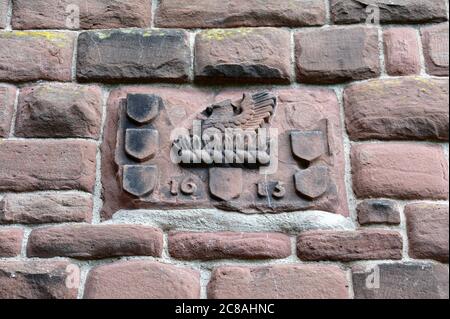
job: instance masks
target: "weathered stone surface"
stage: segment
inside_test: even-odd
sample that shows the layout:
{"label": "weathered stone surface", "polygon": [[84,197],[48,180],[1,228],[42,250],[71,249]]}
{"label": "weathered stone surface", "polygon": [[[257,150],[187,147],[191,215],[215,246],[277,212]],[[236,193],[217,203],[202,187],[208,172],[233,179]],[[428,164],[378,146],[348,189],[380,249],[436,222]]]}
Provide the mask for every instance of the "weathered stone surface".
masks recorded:
{"label": "weathered stone surface", "polygon": [[[170,136],[175,128],[189,128],[204,110],[215,101],[236,100],[242,99],[243,90],[226,90],[214,96],[197,89],[171,89],[140,86],[121,88],[112,92],[108,104],[108,115],[105,126],[104,139],[102,146],[102,179],[104,202],[102,215],[106,220],[120,209],[180,209],[217,207],[222,209],[247,213],[279,213],[303,210],[319,210],[341,214],[347,217],[348,213],[343,175],[344,162],[339,110],[336,94],[332,90],[320,89],[285,89],[275,90],[270,93],[278,96],[277,112],[271,122],[271,126],[279,131],[278,148],[279,152],[278,169],[264,177],[260,172],[259,168],[238,166],[242,171],[242,192],[236,196],[224,196],[227,200],[220,199],[214,187],[212,194],[209,171],[216,166],[192,166],[173,163],[169,152],[173,144]],[[329,167],[330,179],[329,187],[323,195],[315,199],[306,198],[295,190],[294,176],[303,164],[293,155],[290,134],[292,130],[311,131],[321,131],[324,137],[325,149],[324,153],[313,161]],[[152,192],[144,189],[146,194],[142,196],[134,196],[123,189],[123,172],[126,166],[138,164],[135,160],[126,154],[124,147],[124,129],[138,128],[159,130],[160,150],[150,161],[139,163],[138,167],[152,165],[158,168],[158,179]],[[151,94],[161,97],[163,106],[158,115],[149,124],[141,125],[137,124],[127,116],[126,103],[128,94]],[[266,181],[270,181],[269,198],[260,196],[258,190],[258,184]],[[226,189],[234,189],[238,184],[225,177],[222,181]]]}
{"label": "weathered stone surface", "polygon": [[1,85],[0,88],[0,137],[8,137],[10,132],[11,122],[13,116],[14,108],[14,104],[16,96],[16,91],[15,87],[11,86]]}
{"label": "weathered stone surface", "polygon": [[[211,194],[221,200],[230,201],[239,197],[243,191],[243,179],[242,177],[243,173],[241,168],[211,168],[209,171],[209,178],[210,176],[209,185]],[[233,185],[233,188],[228,186]]]}
{"label": "weathered stone surface", "polygon": [[428,263],[389,263],[366,267],[356,265],[353,269],[353,286],[356,299],[449,299],[449,283],[448,268],[444,265]]}
{"label": "weathered stone surface", "polygon": [[201,32],[196,36],[195,51],[195,78],[198,80],[211,81],[211,80],[222,81],[230,80],[244,82],[290,82],[290,57],[291,53],[290,36],[289,32],[285,30],[272,28],[260,28],[256,29],[240,28],[242,29],[222,30],[209,30]]}
{"label": "weathered stone surface", "polygon": [[0,257],[13,257],[18,256],[21,252],[22,241],[24,233],[22,229],[18,228],[0,228]]}
{"label": "weathered stone surface", "polygon": [[430,74],[440,76],[449,76],[449,24],[441,24],[422,28],[421,33],[427,72]]}
{"label": "weathered stone surface", "polygon": [[137,196],[143,196],[152,193],[157,183],[158,173],[157,166],[153,165],[125,165],[123,169],[123,189],[132,195]]}
{"label": "weathered stone surface", "polygon": [[445,0],[409,0],[395,1],[373,0],[331,0],[331,13],[332,19],[335,23],[340,24],[358,23],[368,21],[374,21],[369,18],[373,15],[373,9],[375,5],[380,9],[379,16],[381,23],[416,23],[444,21],[447,19],[446,10],[447,10]]}
{"label": "weathered stone surface", "polygon": [[300,259],[310,261],[330,260],[333,261],[344,261],[384,259],[402,259],[402,238],[400,233],[394,231],[380,230],[361,230],[359,231],[311,231],[302,233],[298,236],[297,247],[297,252]]}
{"label": "weathered stone surface", "polygon": [[419,39],[416,30],[412,28],[391,28],[384,31],[383,35],[384,41],[385,65],[388,74],[394,76],[420,74]]}
{"label": "weathered stone surface", "polygon": [[137,30],[125,31],[116,30],[112,31],[85,32],[80,34],[78,41],[77,78],[81,81],[121,82],[128,81],[154,81],[187,82],[190,64],[191,61],[188,36],[186,32],[177,30]]}
{"label": "weathered stone surface", "polygon": [[215,299],[345,299],[349,298],[348,291],[348,283],[346,277],[345,272],[336,266],[312,265],[275,265],[277,266],[257,267],[219,267],[213,272],[211,280],[208,285],[208,297]]}
{"label": "weathered stone surface", "polygon": [[66,283],[72,273],[70,272],[69,263],[64,261],[38,261],[29,261],[25,262],[21,261],[0,261],[0,299],[76,299],[78,288],[68,288]]}
{"label": "weathered stone surface", "polygon": [[[88,1],[82,0],[60,0],[56,2],[52,0],[17,0],[13,2],[12,29],[103,29],[133,27],[150,27],[151,15],[151,1],[145,0],[92,0]],[[77,22],[77,12],[79,14]]]}
{"label": "weathered stone surface", "polygon": [[235,0],[228,1],[212,0],[192,0],[187,3],[183,0],[161,0],[156,13],[156,26],[161,27],[192,28],[237,27],[253,26],[257,27],[264,26],[289,26],[293,27],[321,25],[325,24],[326,18],[326,8],[324,2],[320,0],[303,0],[299,1],[279,0],[270,0],[266,1],[250,0],[245,1]]}
{"label": "weathered stone surface", "polygon": [[159,150],[159,135],[158,131],[151,129],[127,129],[125,139],[125,147],[127,154],[131,156],[139,162],[143,162],[148,160],[155,156],[155,155]]}
{"label": "weathered stone surface", "polygon": [[358,221],[361,225],[382,224],[387,224],[398,225],[401,221],[400,216],[400,212],[398,207],[394,201],[386,200],[365,200],[358,205],[357,208]]}
{"label": "weathered stone surface", "polygon": [[353,188],[358,198],[388,198],[411,199],[448,199],[448,164],[441,146],[404,143],[390,143],[388,144],[362,144],[353,146],[351,154],[353,175]]}
{"label": "weathered stone surface", "polygon": [[0,81],[13,82],[21,82],[41,80],[70,82],[72,75],[72,65],[74,45],[74,35],[69,33],[41,31],[15,31],[9,32],[5,31],[0,33]]}
{"label": "weathered stone surface", "polygon": [[200,233],[174,232],[169,235],[169,251],[171,256],[178,259],[191,260],[205,260],[231,258],[244,259],[276,259],[285,258],[291,255],[291,246],[289,236],[283,234],[271,233],[235,233],[231,232],[217,233]]}
{"label": "weathered stone surface", "polygon": [[196,299],[200,298],[200,277],[198,272],[187,268],[177,267],[172,265],[146,261],[130,261],[126,262],[119,262],[107,265],[95,267],[89,273],[86,284],[84,298],[87,299]]}
{"label": "weathered stone surface", "polygon": [[7,19],[8,9],[9,0],[0,0],[0,29],[2,29],[6,28]]}
{"label": "weathered stone surface", "polygon": [[411,204],[406,206],[405,209],[409,242],[409,253],[412,258],[421,259],[433,259],[448,263],[449,259],[449,205],[425,204]]}
{"label": "weathered stone surface", "polygon": [[430,79],[418,77],[404,77],[397,79],[374,80],[363,83],[353,84],[344,89],[344,97],[346,121],[346,125],[351,139],[356,140],[373,139],[396,140],[410,139],[425,140],[449,140],[449,111],[448,107],[449,99],[449,84],[448,79]]}
{"label": "weathered stone surface", "polygon": [[24,88],[20,92],[15,130],[15,135],[22,137],[80,137],[98,139],[100,135],[102,116],[102,94],[100,88],[93,86],[82,86],[74,84],[43,84]]}
{"label": "weathered stone surface", "polygon": [[96,147],[95,143],[84,141],[39,141],[35,140],[23,141],[8,140],[0,143],[0,177],[0,191],[13,191],[18,192],[44,190],[80,190],[89,192],[93,192],[95,181],[96,151]]}
{"label": "weathered stone surface", "polygon": [[0,224],[43,224],[52,223],[75,222],[89,222],[92,220],[93,200],[92,196],[88,194],[72,193],[65,193],[63,194],[7,194],[0,202]]}
{"label": "weathered stone surface", "polygon": [[48,258],[61,256],[79,259],[97,259],[120,256],[161,256],[163,245],[163,238],[162,231],[151,227],[123,225],[75,225],[73,226],[60,226],[39,228],[32,231],[28,240],[27,253],[27,257],[33,257]]}
{"label": "weathered stone surface", "polygon": [[315,198],[319,197],[325,193],[329,186],[330,181],[329,170],[327,166],[317,165],[296,173],[295,178],[296,190],[306,197],[311,198]]}
{"label": "weathered stone surface", "polygon": [[381,71],[379,58],[378,39],[377,30],[374,28],[357,26],[357,27],[318,29],[311,31],[303,31],[295,33],[296,57],[297,73],[298,81],[309,83],[335,83],[372,78],[379,76]]}

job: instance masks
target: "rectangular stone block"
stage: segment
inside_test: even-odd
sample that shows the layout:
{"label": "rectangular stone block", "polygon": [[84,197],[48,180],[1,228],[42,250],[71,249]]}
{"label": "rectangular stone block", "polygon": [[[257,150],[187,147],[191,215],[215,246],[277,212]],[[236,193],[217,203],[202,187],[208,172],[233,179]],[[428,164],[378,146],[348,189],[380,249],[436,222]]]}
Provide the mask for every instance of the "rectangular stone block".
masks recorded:
{"label": "rectangular stone block", "polygon": [[395,201],[387,200],[366,200],[358,204],[357,208],[358,222],[362,225],[384,224],[397,225],[401,224],[401,220],[399,208]]}
{"label": "rectangular stone block", "polygon": [[95,143],[86,141],[47,141],[31,140],[23,141],[7,140],[0,143],[0,191],[5,192],[10,191],[17,192],[47,190],[80,190],[88,192],[93,192],[95,181],[96,151],[96,147]]}
{"label": "rectangular stone block", "polygon": [[237,267],[227,266],[216,268],[213,272],[212,277],[208,285],[208,297],[211,299],[345,299],[349,298],[348,289],[348,282],[346,278],[345,272],[338,267],[327,265],[274,265],[276,266],[256,267]]}
{"label": "rectangular stone block", "polygon": [[379,17],[381,23],[389,23],[393,24],[402,23],[408,23],[412,24],[416,23],[435,22],[443,21],[447,20],[446,0],[398,0],[394,1],[376,0],[331,0],[331,14],[333,22],[337,24],[342,24],[359,23],[367,21],[373,21],[374,17]]}
{"label": "rectangular stone block", "polygon": [[0,202],[0,224],[42,224],[72,222],[91,222],[93,207],[93,200],[92,196],[88,194],[74,193],[52,194],[41,193],[39,194],[6,194]]}
{"label": "rectangular stone block", "polygon": [[297,71],[297,78],[299,82],[310,83],[336,83],[373,78],[379,76],[381,71],[380,65],[378,41],[378,33],[376,28],[356,26],[358,27],[336,27],[324,29],[317,29],[297,32],[295,35],[295,51]]}
{"label": "rectangular stone block", "polygon": [[441,76],[449,76],[449,25],[448,24],[443,24],[424,27],[421,30],[423,48],[427,72],[432,75]]}
{"label": "rectangular stone block", "polygon": [[174,82],[187,82],[191,61],[188,35],[185,31],[175,30],[114,30],[112,31],[94,31],[81,33],[78,39],[77,78],[81,81],[116,82],[128,82],[132,81],[147,82],[155,81]]}
{"label": "rectangular stone block", "polygon": [[23,229],[17,228],[0,228],[0,258],[11,257],[15,257],[21,254],[22,242],[24,233]]}
{"label": "rectangular stone block", "polygon": [[321,25],[325,24],[326,18],[326,10],[325,3],[321,0],[302,0],[293,2],[288,0],[270,0],[266,1],[250,0],[243,1],[237,0],[226,1],[216,0],[192,0],[188,1],[180,0],[160,0],[156,13],[155,24],[159,27],[192,28],[238,27],[285,26],[295,27]]}
{"label": "rectangular stone block", "polygon": [[353,188],[358,198],[387,198],[410,199],[448,199],[449,188],[448,183],[448,162],[445,157],[443,150],[440,146],[408,143],[362,144],[353,146],[351,154],[353,177]]}
{"label": "rectangular stone block", "polygon": [[[197,89],[172,89],[141,86],[120,88],[112,92],[108,104],[108,111],[102,147],[102,179],[104,202],[102,218],[109,218],[120,209],[179,209],[216,207],[221,209],[246,213],[279,213],[314,209],[348,216],[344,181],[344,167],[343,148],[337,96],[331,89],[282,89],[258,94],[256,90],[225,90],[214,95]],[[265,164],[258,162],[251,163],[245,149],[238,148],[237,142],[226,152],[232,159],[231,163],[226,163],[224,144],[218,147],[214,156],[220,154],[221,160],[208,161],[212,158],[203,141],[198,154],[202,156],[198,162],[184,162],[177,147],[184,147],[177,135],[183,132],[190,136],[189,131],[202,121],[203,129],[218,127],[214,113],[219,114],[224,127],[248,129],[247,133],[257,134],[257,127],[268,129],[266,137],[270,136],[270,129],[278,129],[278,134],[271,137],[273,154],[264,142],[259,149],[258,158],[269,160]],[[158,152],[153,152],[152,139],[141,138],[146,130],[159,131]],[[182,153],[189,161],[193,152],[186,147]],[[293,131],[304,134],[299,138],[291,136]],[[134,138],[126,138],[127,133],[134,133]],[[147,158],[138,154],[155,154]],[[305,150],[298,146],[304,144],[309,145]],[[243,113],[247,117],[234,118]],[[278,105],[273,109],[275,99]],[[218,139],[226,137],[219,134]],[[275,149],[279,152],[276,158]]]}
{"label": "rectangular stone block", "polygon": [[66,138],[73,137],[98,139],[100,136],[102,117],[102,92],[100,88],[96,86],[85,86],[73,84],[40,84],[40,85],[25,87],[20,92],[17,110],[15,128],[15,135],[21,137],[49,137]]}
{"label": "rectangular stone block", "polygon": [[449,137],[449,84],[448,79],[434,79],[418,77],[404,77],[396,79],[384,79],[352,84],[344,89],[344,105],[347,129],[351,139],[356,140],[378,139],[385,140],[427,140],[448,141]]}
{"label": "rectangular stone block", "polygon": [[196,37],[195,52],[195,79],[201,81],[263,82],[289,82],[291,74],[290,70],[291,54],[290,34],[286,30],[271,28],[241,28],[239,29],[219,29],[200,32]]}
{"label": "rectangular stone block", "polygon": [[145,0],[61,0],[57,1],[51,0],[14,0],[13,7],[12,25],[13,29],[29,30],[30,29],[108,29],[134,27],[150,27],[151,15],[151,1]]}
{"label": "rectangular stone block", "polygon": [[9,0],[0,0],[0,29],[2,29],[6,28],[7,18],[8,10]]}
{"label": "rectangular stone block", "polygon": [[12,119],[14,111],[14,105],[16,97],[16,88],[12,86],[0,85],[0,137],[8,137],[10,132],[11,124]]}
{"label": "rectangular stone block", "polygon": [[66,82],[72,80],[72,65],[74,45],[74,34],[69,33],[42,31],[0,31],[0,81],[11,82],[22,82],[42,80]]}
{"label": "rectangular stone block", "polygon": [[388,74],[393,76],[410,75],[419,74],[421,68],[419,44],[417,32],[414,28],[390,28],[383,32],[385,56],[385,65]]}

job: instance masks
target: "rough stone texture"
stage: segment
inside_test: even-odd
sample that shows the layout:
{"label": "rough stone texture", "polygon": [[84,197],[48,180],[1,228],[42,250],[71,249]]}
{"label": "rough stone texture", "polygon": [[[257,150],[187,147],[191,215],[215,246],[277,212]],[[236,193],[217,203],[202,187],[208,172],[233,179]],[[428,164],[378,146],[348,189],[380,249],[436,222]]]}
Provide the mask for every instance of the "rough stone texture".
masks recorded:
{"label": "rough stone texture", "polygon": [[8,137],[10,132],[11,122],[13,116],[14,108],[14,104],[16,96],[16,89],[12,86],[0,85],[0,138],[4,137]]}
{"label": "rough stone texture", "polygon": [[412,28],[391,28],[384,31],[383,35],[384,41],[385,64],[387,73],[392,76],[409,75],[419,74],[420,72],[419,41],[417,31]]}
{"label": "rough stone texture", "polygon": [[392,143],[388,144],[362,144],[353,146],[351,153],[353,177],[353,189],[358,198],[387,198],[410,199],[448,199],[448,164],[441,146],[404,143]]}
{"label": "rough stone texture", "polygon": [[[426,263],[394,263],[392,264],[381,264],[376,267],[370,266],[369,267],[357,266],[353,267],[353,283],[355,299],[449,299],[449,282],[448,269],[445,265]],[[379,275],[379,281],[373,281],[373,278]]]}
{"label": "rough stone texture", "polygon": [[0,299],[76,299],[78,289],[67,287],[66,282],[71,274],[68,262],[62,261],[25,261],[0,261]]}
{"label": "rough stone texture", "polygon": [[365,200],[358,205],[357,208],[358,221],[360,225],[383,224],[387,224],[398,225],[401,221],[399,208],[394,201],[386,200]]}
{"label": "rough stone texture", "polygon": [[219,267],[213,272],[211,280],[208,285],[208,297],[215,299],[346,299],[349,297],[348,292],[348,283],[346,277],[345,272],[336,266],[314,265],[275,265],[277,266],[255,267]]}
{"label": "rough stone texture", "polygon": [[[133,163],[124,150],[122,130],[137,125],[125,117],[126,98],[128,94],[154,94],[161,98],[164,106],[152,123],[138,127],[145,128],[150,127],[159,131],[160,140],[160,149],[169,149],[173,146],[170,137],[173,128],[191,127],[194,120],[209,105],[215,101],[233,100],[242,99],[243,90],[226,90],[219,92],[214,96],[198,89],[141,87],[125,87],[112,91],[108,103],[108,115],[105,126],[104,139],[102,146],[102,180],[104,201],[102,217],[107,220],[120,209],[192,209],[217,207],[229,211],[240,211],[246,213],[281,213],[304,210],[320,210],[348,216],[345,187],[343,179],[344,157],[340,122],[339,107],[335,92],[325,89],[309,89],[311,88],[273,90],[271,93],[278,96],[277,112],[270,126],[279,130],[279,153],[278,170],[267,177],[272,181],[280,181],[286,185],[286,192],[283,200],[262,198],[258,193],[256,185],[263,180],[259,169],[250,168],[242,169],[243,191],[239,198],[228,201],[218,199],[211,194],[209,180],[209,169],[204,167],[199,169],[186,168],[171,161],[169,152],[160,152],[151,160],[139,166],[157,166],[158,172],[152,180],[158,180],[153,190],[138,199],[123,190],[123,166]],[[315,200],[307,198],[296,191],[293,177],[302,166],[292,153],[290,134],[291,130],[321,130],[324,135],[325,152],[313,161],[329,167],[329,181],[327,192]],[[181,184],[187,177],[196,183],[197,192],[195,197],[187,195],[178,190],[174,196],[171,186],[172,181]]]}
{"label": "rough stone texture", "polygon": [[100,88],[93,86],[83,86],[72,84],[43,84],[22,89],[20,93],[16,120],[15,135],[22,137],[80,137],[98,139],[100,135],[102,116],[102,94]]}
{"label": "rough stone texture", "polygon": [[448,263],[449,259],[449,206],[445,205],[429,204],[425,203],[423,204],[411,204],[406,206],[405,209],[409,242],[409,254],[412,258],[419,259],[434,259],[439,261]]}
{"label": "rough stone texture", "polygon": [[142,261],[126,261],[96,267],[90,271],[86,284],[84,298],[87,299],[196,299],[200,298],[200,276],[198,272],[190,269],[156,262]]}
{"label": "rough stone texture", "polygon": [[[151,19],[151,1],[144,0],[60,0],[56,2],[53,0],[14,0],[13,7],[12,25],[13,29],[101,29],[135,27],[149,27]],[[78,12],[70,10],[72,6],[78,6],[79,14],[79,27],[72,18]]]}
{"label": "rough stone texture", "polygon": [[[380,23],[418,23],[443,21],[447,20],[447,10],[445,0],[408,0],[396,1],[374,0],[331,0],[331,15],[333,22],[339,24],[345,24],[365,22],[371,15],[372,10],[370,6],[378,6],[380,10]],[[368,21],[374,21],[370,19]]]}
{"label": "rough stone texture", "polygon": [[192,231],[203,232],[213,231],[216,232],[225,232],[229,231],[238,232],[251,232],[257,229],[263,232],[279,232],[294,235],[307,230],[323,229],[348,230],[354,230],[354,223],[349,219],[341,215],[319,211],[307,211],[299,213],[288,213],[257,215],[249,215],[244,218],[241,213],[231,212],[225,212],[218,210],[194,209],[195,210],[145,211],[127,211],[123,210],[116,213],[113,217],[114,223],[144,223],[167,231],[188,229]]}
{"label": "rough stone texture", "polygon": [[41,80],[56,81],[70,81],[72,76],[72,65],[74,45],[74,34],[57,32],[39,31],[18,31],[6,32],[0,32],[0,81],[11,82],[21,82]]}
{"label": "rough stone texture", "polygon": [[2,29],[6,28],[7,19],[8,9],[9,0],[0,0],[0,29]]}
{"label": "rough stone texture", "polygon": [[188,36],[186,32],[177,30],[138,30],[126,31],[114,30],[116,31],[88,32],[81,33],[78,39],[77,78],[81,81],[98,81],[102,82],[155,81],[185,82],[187,80],[191,61]]}
{"label": "rough stone texture", "polygon": [[311,31],[303,31],[295,33],[295,50],[298,81],[308,83],[335,83],[372,78],[379,76],[381,71],[379,58],[378,37],[376,28],[356,26],[358,27],[319,29]]}
{"label": "rough stone texture", "polygon": [[61,256],[79,259],[97,259],[120,256],[161,256],[163,247],[163,233],[158,229],[149,227],[122,225],[76,225],[74,226],[59,226],[34,229],[31,233],[28,241],[27,252],[27,257],[33,257],[48,258]]}
{"label": "rough stone texture", "polygon": [[44,190],[80,190],[89,192],[93,192],[95,181],[96,151],[96,147],[95,143],[84,141],[36,141],[38,140],[20,141],[8,140],[0,143],[0,177],[0,192],[13,191],[18,192]]}
{"label": "rough stone texture", "polygon": [[18,228],[0,228],[0,257],[14,257],[20,255],[23,236],[24,233],[22,229]]}
{"label": "rough stone texture", "polygon": [[437,140],[448,141],[449,135],[449,84],[448,79],[432,79],[417,77],[403,77],[396,79],[373,80],[363,83],[353,84],[344,89],[344,104],[347,130],[352,140],[378,139],[393,140],[415,139],[420,140]]}
{"label": "rough stone texture", "polygon": [[394,231],[380,230],[361,230],[359,231],[316,231],[304,232],[298,236],[297,247],[297,252],[300,259],[310,261],[330,260],[333,261],[344,261],[384,259],[402,259],[402,238],[400,233]]}
{"label": "rough stone texture", "polygon": [[229,80],[243,82],[243,81],[258,82],[290,82],[290,57],[291,53],[290,36],[289,32],[285,30],[270,28],[248,29],[244,29],[222,30],[210,30],[201,32],[196,36],[195,51],[195,76],[197,80],[207,80],[208,82],[212,80],[221,81]]}
{"label": "rough stone texture", "polygon": [[181,232],[177,233],[173,233],[169,235],[169,251],[171,256],[178,259],[193,260],[197,259],[202,260],[231,258],[242,259],[270,259],[285,258],[291,255],[291,245],[289,236],[283,234],[269,233],[235,233],[231,232],[219,233],[194,233]]}
{"label": "rough stone texture", "polygon": [[7,194],[0,202],[0,224],[42,224],[53,223],[76,222],[91,222],[92,218],[93,203],[93,199],[91,195],[78,193],[50,194],[43,194]]}
{"label": "rough stone texture", "polygon": [[441,24],[422,28],[421,33],[427,72],[430,74],[440,76],[449,76],[449,24]]}
{"label": "rough stone texture", "polygon": [[321,25],[325,24],[326,18],[326,10],[325,3],[320,0],[303,0],[299,1],[279,0],[270,0],[266,1],[250,0],[245,1],[235,0],[226,1],[216,0],[191,0],[187,2],[183,0],[161,0],[156,13],[155,23],[157,27],[198,28],[230,27],[261,26],[288,26],[295,27]]}

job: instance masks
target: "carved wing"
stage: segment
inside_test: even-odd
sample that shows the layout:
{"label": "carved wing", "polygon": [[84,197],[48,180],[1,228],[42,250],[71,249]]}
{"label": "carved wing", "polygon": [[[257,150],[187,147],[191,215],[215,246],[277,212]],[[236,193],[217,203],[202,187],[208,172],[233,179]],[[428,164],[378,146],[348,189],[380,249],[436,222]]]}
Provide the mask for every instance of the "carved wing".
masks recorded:
{"label": "carved wing", "polygon": [[240,109],[240,113],[230,118],[222,118],[222,119],[209,122],[207,126],[212,126],[223,131],[227,128],[239,128],[243,130],[255,130],[259,128],[273,115],[276,104],[276,97],[268,92],[261,92],[253,95],[248,94],[244,94],[243,99],[237,103]]}

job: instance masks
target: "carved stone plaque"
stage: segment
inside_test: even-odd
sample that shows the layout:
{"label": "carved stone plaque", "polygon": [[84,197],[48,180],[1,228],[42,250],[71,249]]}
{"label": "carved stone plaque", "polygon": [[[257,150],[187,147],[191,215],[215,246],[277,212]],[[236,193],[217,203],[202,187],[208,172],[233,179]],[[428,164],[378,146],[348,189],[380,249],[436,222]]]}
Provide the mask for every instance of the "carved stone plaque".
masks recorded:
{"label": "carved stone plaque", "polygon": [[107,124],[102,145],[102,179],[104,203],[102,217],[107,220],[117,211],[123,209],[166,209],[215,208],[246,213],[274,213],[319,210],[348,215],[344,179],[344,158],[337,98],[333,91],[320,89],[253,90],[248,91],[228,90],[215,95],[192,89],[155,88],[149,87],[123,87],[112,92],[108,104]]}

